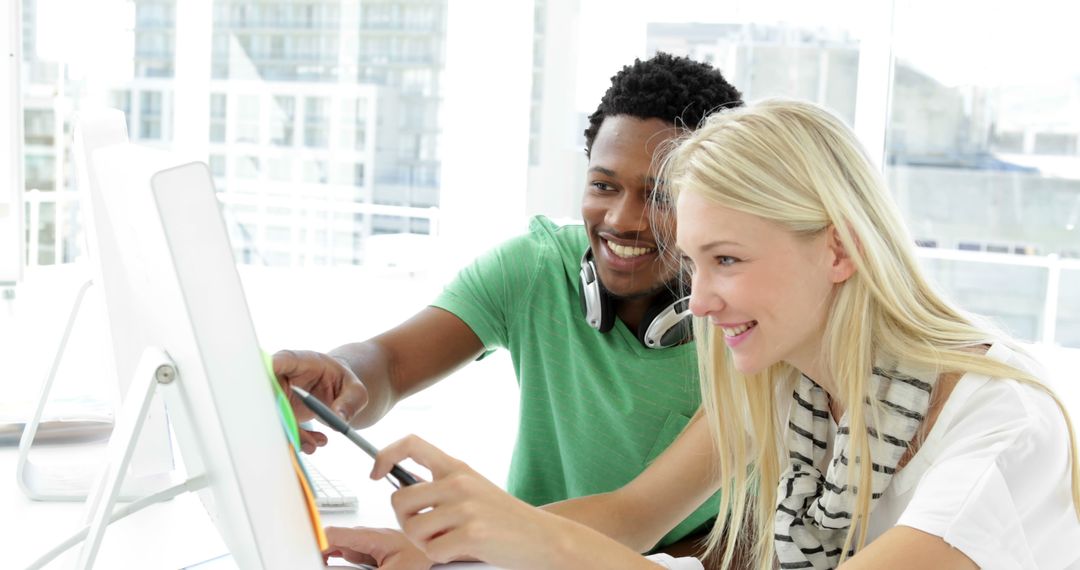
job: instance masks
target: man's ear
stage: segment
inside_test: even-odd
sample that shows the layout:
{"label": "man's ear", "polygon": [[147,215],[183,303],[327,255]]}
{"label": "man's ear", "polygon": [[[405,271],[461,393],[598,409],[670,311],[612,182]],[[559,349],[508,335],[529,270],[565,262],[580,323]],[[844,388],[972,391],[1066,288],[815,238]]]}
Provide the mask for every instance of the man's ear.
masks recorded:
{"label": "man's ear", "polygon": [[829,258],[830,262],[829,275],[833,283],[842,283],[849,279],[854,273],[856,268],[853,260],[840,239],[839,233],[835,226],[830,226],[827,231],[828,233],[828,246],[830,254]]}

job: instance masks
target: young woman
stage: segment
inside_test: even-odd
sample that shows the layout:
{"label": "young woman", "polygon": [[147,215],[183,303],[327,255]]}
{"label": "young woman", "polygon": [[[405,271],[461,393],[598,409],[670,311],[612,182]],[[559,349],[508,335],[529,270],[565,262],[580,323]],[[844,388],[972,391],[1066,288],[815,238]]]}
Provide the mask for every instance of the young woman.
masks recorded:
{"label": "young woman", "polygon": [[718,113],[678,144],[662,172],[677,211],[677,244],[692,272],[692,295],[705,421],[697,421],[650,469],[620,492],[567,504],[566,511],[577,523],[515,503],[462,464],[413,437],[389,447],[379,458],[372,476],[385,476],[390,464],[410,456],[431,469],[435,482],[396,492],[393,503],[406,536],[438,561],[472,555],[507,568],[649,566],[604,534],[638,550],[693,501],[717,488],[726,489],[709,547],[716,550],[726,532],[725,565],[743,544],[750,567],[779,568],[1080,568],[1080,485],[1072,426],[1060,401],[1040,380],[1037,368],[1008,337],[949,305],[925,280],[914,257],[913,245],[878,174],[846,125],[817,106],[793,101],[770,101]]}

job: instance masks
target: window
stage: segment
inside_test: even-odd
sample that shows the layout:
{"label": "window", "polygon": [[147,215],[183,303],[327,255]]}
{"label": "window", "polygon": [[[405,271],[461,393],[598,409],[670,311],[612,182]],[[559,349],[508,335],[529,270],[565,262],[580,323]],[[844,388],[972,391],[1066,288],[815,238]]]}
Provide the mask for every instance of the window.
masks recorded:
{"label": "window", "polygon": [[237,110],[236,135],[235,142],[244,143],[256,144],[260,142],[260,133],[261,119],[260,110],[261,106],[260,96],[256,95],[241,95],[238,97]]}
{"label": "window", "polygon": [[[956,257],[941,251],[928,257],[930,273],[968,310],[993,317],[1011,333],[1029,341],[1052,341],[1080,347],[1072,326],[1080,320],[1080,287],[1067,288],[1080,268],[1066,259],[1080,241],[1080,174],[1077,141],[1080,131],[1080,118],[1074,111],[1080,104],[1080,66],[1075,62],[1031,70],[1033,61],[1080,49],[1072,30],[1056,21],[1069,19],[1065,5],[1040,1],[1026,6],[1022,16],[1002,5],[981,6],[978,25],[973,25],[973,15],[959,10],[944,10],[933,0],[897,3],[893,89],[886,144],[885,176],[916,236],[967,255]],[[1002,253],[1029,258],[1023,265],[999,257]],[[1011,37],[1007,47],[999,43],[1000,37]],[[1056,304],[1056,315],[1047,311]],[[1061,297],[1048,303],[1048,296]]]}
{"label": "window", "polygon": [[271,144],[278,146],[291,146],[293,142],[293,137],[295,117],[295,98],[290,96],[278,96],[273,97],[270,109],[269,126]]}
{"label": "window", "polygon": [[159,140],[163,138],[162,125],[162,96],[161,92],[155,91],[142,91],[139,98],[140,104],[140,119],[138,133],[138,138],[154,140]]}
{"label": "window", "polygon": [[325,161],[309,161],[304,162],[303,180],[309,183],[324,184],[328,181],[327,172],[327,165]]}
{"label": "window", "polygon": [[210,126],[209,137],[211,142],[224,142],[226,137],[226,122],[227,118],[226,103],[226,94],[214,93],[210,95]]}
{"label": "window", "polygon": [[225,158],[223,155],[213,154],[209,158],[209,165],[211,172],[215,178],[222,178],[226,176],[225,163]]}
{"label": "window", "polygon": [[[64,260],[80,229],[78,209],[59,206],[75,190],[68,150],[71,110],[98,99],[125,112],[132,139],[172,149],[174,121],[208,121],[210,164],[219,189],[229,188],[228,214],[247,208],[248,248],[259,248],[268,201],[322,199],[334,204],[337,212],[351,214],[356,246],[374,231],[439,231],[407,220],[429,218],[409,213],[375,220],[374,205],[426,208],[440,205],[443,145],[446,72],[443,65],[449,4],[444,0],[364,1],[344,12],[340,0],[271,1],[211,0],[213,20],[202,24],[210,45],[209,108],[196,117],[182,117],[183,102],[174,100],[173,73],[185,36],[176,29],[177,0],[131,0],[127,20],[103,23],[123,53],[83,46],[95,65],[41,55],[51,23],[33,0],[24,3],[23,162],[27,189],[41,190],[31,233],[58,253],[26,258]],[[1075,288],[1064,287],[1080,256],[1080,120],[1074,112],[1080,102],[1080,60],[1044,66],[1031,63],[1056,61],[1052,54],[1079,52],[1066,8],[1048,0],[1032,0],[1037,8],[1018,14],[991,4],[978,9],[988,24],[972,25],[972,14],[930,0],[896,3],[892,99],[858,103],[889,106],[884,174],[925,254],[940,253],[936,271],[1017,272],[1016,295],[1032,295],[1016,303],[1031,309],[1037,341],[1053,331],[1046,323],[1075,321]],[[854,122],[860,60],[869,37],[854,16],[860,3],[843,0],[810,10],[798,3],[749,9],[749,0],[736,0],[736,10],[646,4],[631,10],[613,0],[535,1],[522,64],[534,80],[520,105],[531,115],[512,122],[529,145],[521,166],[531,165],[527,207],[559,217],[575,216],[584,122],[612,72],[634,56],[598,57],[618,43],[601,35],[583,35],[573,50],[547,24],[559,21],[589,29],[617,8],[638,36],[625,41],[635,55],[663,50],[714,63],[750,100],[777,95],[810,99]],[[969,309],[986,313],[1007,301],[968,290]],[[944,259],[952,255],[1023,259],[1024,265],[999,265]],[[344,258],[318,247],[301,257],[334,263]],[[1047,277],[1018,268],[1042,263]],[[356,19],[356,26],[342,31],[339,18]],[[1039,312],[1056,305],[1056,319]],[[296,241],[290,251],[314,246]],[[1003,37],[1025,40],[993,43]]]}
{"label": "window", "polygon": [[27,146],[52,146],[55,141],[55,123],[53,109],[28,109],[23,111],[24,122],[23,126],[24,132],[24,141]]}
{"label": "window", "polygon": [[253,179],[258,178],[260,174],[260,162],[257,157],[249,156],[239,156],[235,158],[234,170],[235,174],[238,178]]}
{"label": "window", "polygon": [[24,177],[26,188],[31,189],[45,191],[51,191],[55,190],[55,157],[48,154],[32,154],[28,151],[24,158]]}
{"label": "window", "polygon": [[305,130],[304,143],[306,147],[325,148],[328,143],[329,120],[328,111],[329,103],[326,97],[308,97],[305,101]]}
{"label": "window", "polygon": [[267,161],[268,176],[270,180],[281,182],[288,182],[293,180],[293,159],[285,157],[271,159]]}

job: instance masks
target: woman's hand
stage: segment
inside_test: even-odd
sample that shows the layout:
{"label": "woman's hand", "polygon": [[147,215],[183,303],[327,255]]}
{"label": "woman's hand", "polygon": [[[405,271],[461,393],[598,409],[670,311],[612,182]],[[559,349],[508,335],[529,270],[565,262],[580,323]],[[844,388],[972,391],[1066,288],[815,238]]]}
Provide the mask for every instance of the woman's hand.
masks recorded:
{"label": "woman's hand", "polygon": [[329,546],[324,554],[329,557],[340,557],[353,564],[365,564],[374,565],[383,570],[429,570],[434,563],[429,559],[398,530],[357,527],[352,528],[334,527],[326,527],[325,531]]}
{"label": "woman's hand", "polygon": [[538,568],[552,566],[562,551],[560,545],[565,544],[579,525],[533,507],[511,496],[471,469],[468,465],[447,455],[419,437],[409,436],[383,449],[378,455],[371,477],[376,480],[386,475],[394,464],[409,457],[429,470],[435,480],[402,488],[392,495],[392,504],[404,534],[431,560],[442,562],[474,558],[499,566],[510,568]]}

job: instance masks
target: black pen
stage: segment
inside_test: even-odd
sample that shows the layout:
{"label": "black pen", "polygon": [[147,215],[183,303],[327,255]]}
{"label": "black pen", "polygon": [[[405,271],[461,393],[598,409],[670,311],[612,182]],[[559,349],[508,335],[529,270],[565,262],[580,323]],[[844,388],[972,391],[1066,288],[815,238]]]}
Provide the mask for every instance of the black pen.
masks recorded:
{"label": "black pen", "polygon": [[[344,420],[318,399],[306,391],[296,386],[290,386],[293,392],[297,394],[308,408],[333,429],[343,434],[375,460],[379,450],[364,438]],[[400,486],[409,486],[419,482],[416,478],[399,466],[394,464],[389,474],[396,479]]]}

